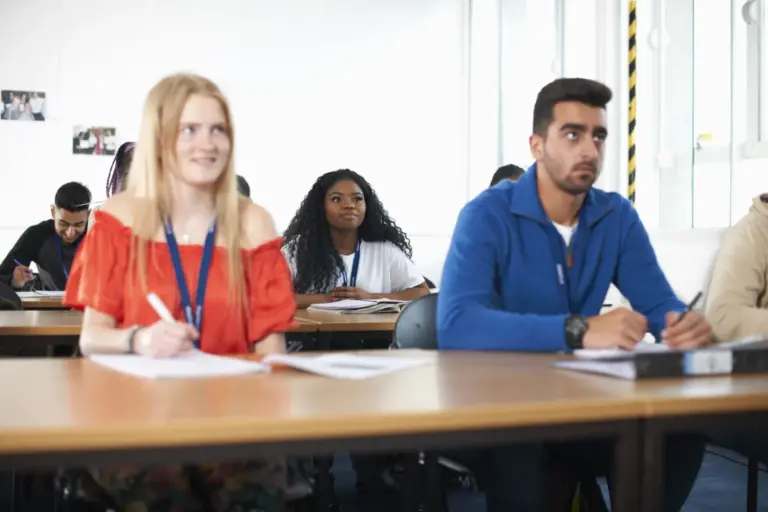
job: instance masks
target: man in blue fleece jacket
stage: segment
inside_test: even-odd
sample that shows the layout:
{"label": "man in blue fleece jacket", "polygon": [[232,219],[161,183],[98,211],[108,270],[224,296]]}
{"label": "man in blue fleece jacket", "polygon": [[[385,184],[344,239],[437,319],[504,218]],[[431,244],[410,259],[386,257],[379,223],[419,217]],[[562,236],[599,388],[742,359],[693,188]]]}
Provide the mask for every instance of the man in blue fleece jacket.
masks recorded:
{"label": "man in blue fleece jacket", "polygon": [[[620,195],[592,189],[601,169],[607,135],[605,109],[613,93],[604,85],[587,79],[559,79],[543,87],[536,100],[530,147],[536,162],[517,182],[505,182],[485,191],[465,206],[458,219],[443,271],[438,309],[438,337],[440,349],[536,351],[553,352],[582,348],[634,347],[648,330],[661,341],[675,348],[695,348],[710,342],[710,327],[702,315],[694,311],[677,320],[685,306],[674,294],[658,264],[648,236],[634,208]],[[478,463],[487,472],[488,512],[507,510],[541,510],[543,471],[532,471],[554,452],[530,445],[472,454],[492,458]],[[698,437],[672,438],[668,446],[666,510],[679,510],[691,489],[701,462],[703,443]],[[598,474],[610,468],[610,447],[583,443],[566,448],[570,461],[583,454]],[[635,310],[620,308],[603,315],[599,314],[610,284],[614,282]]]}

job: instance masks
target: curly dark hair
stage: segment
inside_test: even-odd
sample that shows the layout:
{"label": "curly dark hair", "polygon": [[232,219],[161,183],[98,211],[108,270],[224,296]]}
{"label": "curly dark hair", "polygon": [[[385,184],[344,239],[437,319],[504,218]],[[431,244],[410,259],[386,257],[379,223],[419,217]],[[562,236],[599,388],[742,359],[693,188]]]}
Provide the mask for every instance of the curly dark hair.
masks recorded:
{"label": "curly dark hair", "polygon": [[324,204],[327,193],[338,181],[347,180],[355,182],[362,190],[366,207],[366,212],[362,223],[358,230],[358,239],[369,242],[388,241],[394,244],[406,254],[408,258],[412,258],[412,248],[407,236],[390,217],[370,184],[361,176],[347,168],[327,173],[318,178],[302,202],[284,235],[284,246],[294,259],[297,272],[295,280],[296,293],[325,293],[333,289],[343,268],[343,260],[333,244]]}
{"label": "curly dark hair", "polygon": [[135,143],[131,142],[125,142],[118,148],[107,178],[106,192],[108,198],[124,189],[130,165],[131,165]]}

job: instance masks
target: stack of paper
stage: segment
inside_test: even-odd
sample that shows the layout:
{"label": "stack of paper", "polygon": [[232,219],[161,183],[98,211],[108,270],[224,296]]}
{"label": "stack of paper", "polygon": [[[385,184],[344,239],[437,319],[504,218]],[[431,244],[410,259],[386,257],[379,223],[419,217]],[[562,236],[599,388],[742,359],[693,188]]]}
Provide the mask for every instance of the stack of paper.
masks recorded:
{"label": "stack of paper", "polygon": [[316,356],[302,356],[283,354],[273,354],[265,357],[264,362],[271,364],[279,364],[289,366],[296,369],[329,377],[344,379],[364,379],[410,369],[429,364],[430,360],[384,356],[380,357],[338,353]]}
{"label": "stack of paper", "polygon": [[270,371],[269,366],[256,362],[207,354],[196,349],[173,357],[165,358],[154,358],[132,354],[110,355],[92,355],[88,359],[95,363],[119,372],[139,377],[153,379],[219,377],[243,375]]}
{"label": "stack of paper", "polygon": [[16,294],[21,298],[47,297],[63,297],[65,293],[64,291],[53,291],[40,290],[36,291],[21,291]]}
{"label": "stack of paper", "polygon": [[636,353],[661,352],[665,352],[670,350],[666,344],[641,342],[636,345],[632,351],[617,348],[605,349],[578,349],[574,351],[574,356],[579,359],[598,360],[603,359],[611,360],[631,357]]}
{"label": "stack of paper", "polygon": [[399,313],[408,301],[404,301],[382,298],[384,299],[364,300],[347,299],[334,302],[313,304],[307,309],[310,311],[321,311],[340,314],[357,314],[380,313]]}

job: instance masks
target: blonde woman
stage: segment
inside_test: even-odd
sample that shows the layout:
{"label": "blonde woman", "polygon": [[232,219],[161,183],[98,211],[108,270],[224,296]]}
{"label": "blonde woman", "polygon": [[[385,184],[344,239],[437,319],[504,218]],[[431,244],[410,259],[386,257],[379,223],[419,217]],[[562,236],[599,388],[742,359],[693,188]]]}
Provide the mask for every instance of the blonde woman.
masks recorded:
{"label": "blonde woman", "polygon": [[[207,79],[192,75],[176,75],[163,79],[149,92],[126,190],[111,197],[98,212],[74,263],[65,297],[66,305],[86,311],[79,343],[83,353],[136,353],[153,357],[169,357],[197,346],[205,352],[224,354],[284,352],[284,331],[291,326],[296,308],[289,269],[280,249],[280,241],[269,213],[238,194],[232,161],[233,131],[228,104],[219,89]],[[207,465],[194,471],[200,484],[191,489],[189,472],[180,468],[98,470],[93,475],[121,506],[127,508],[143,502],[141,510],[164,511],[196,510],[202,506],[219,510],[269,511],[278,508],[285,479],[282,464],[270,460],[236,464]],[[152,291],[172,310],[178,322],[161,321],[145,298]],[[199,503],[200,494],[207,495],[212,503]]]}

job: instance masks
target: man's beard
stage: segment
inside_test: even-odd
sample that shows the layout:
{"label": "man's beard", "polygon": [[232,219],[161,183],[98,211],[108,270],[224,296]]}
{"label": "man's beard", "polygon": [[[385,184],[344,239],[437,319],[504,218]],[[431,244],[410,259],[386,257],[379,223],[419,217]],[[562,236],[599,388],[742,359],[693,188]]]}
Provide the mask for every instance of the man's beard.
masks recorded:
{"label": "man's beard", "polygon": [[585,179],[577,180],[567,176],[563,178],[558,178],[562,166],[558,166],[545,152],[545,165],[553,182],[559,189],[568,194],[575,196],[583,194],[589,191],[592,187],[597,179],[597,165],[591,162],[585,162],[577,164],[573,169],[590,167],[594,173],[583,175]]}

